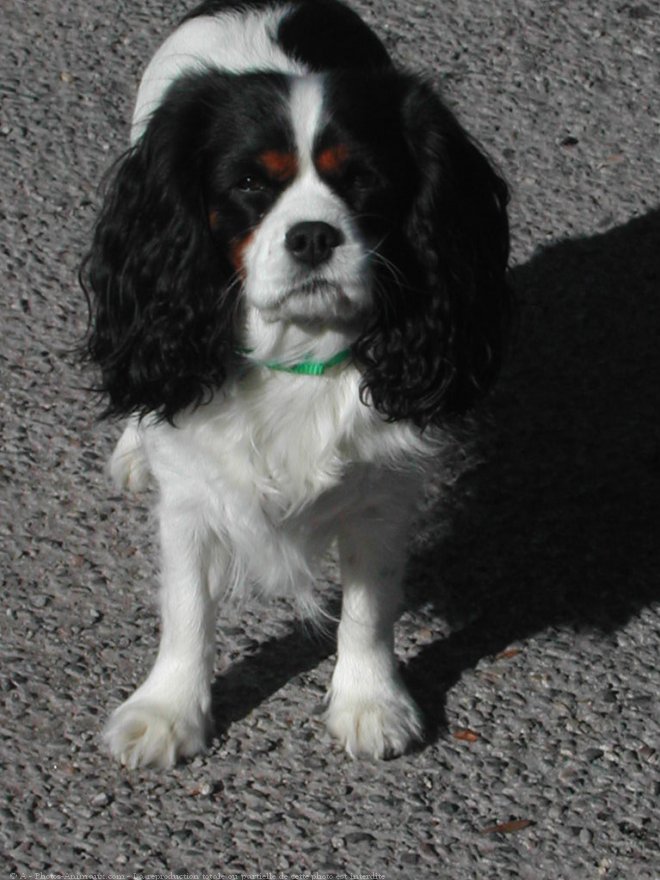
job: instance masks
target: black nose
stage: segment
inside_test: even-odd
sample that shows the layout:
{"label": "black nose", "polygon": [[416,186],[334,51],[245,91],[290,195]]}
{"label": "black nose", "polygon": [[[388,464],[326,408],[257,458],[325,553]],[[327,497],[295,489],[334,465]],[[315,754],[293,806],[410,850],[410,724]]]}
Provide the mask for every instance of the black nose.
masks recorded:
{"label": "black nose", "polygon": [[336,247],[343,243],[344,235],[340,230],[323,221],[306,221],[297,223],[289,229],[285,237],[286,247],[295,259],[311,267],[317,266],[328,260]]}

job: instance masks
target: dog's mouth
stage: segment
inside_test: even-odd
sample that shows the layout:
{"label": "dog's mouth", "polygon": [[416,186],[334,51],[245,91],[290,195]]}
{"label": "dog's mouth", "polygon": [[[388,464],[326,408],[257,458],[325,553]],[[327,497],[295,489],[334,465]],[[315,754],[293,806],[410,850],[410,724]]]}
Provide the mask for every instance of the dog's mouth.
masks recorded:
{"label": "dog's mouth", "polygon": [[342,286],[335,282],[322,278],[316,278],[307,280],[300,284],[292,287],[284,294],[280,301],[283,302],[292,298],[301,297],[301,298],[324,297],[349,300]]}
{"label": "dog's mouth", "polygon": [[358,298],[352,297],[348,286],[323,278],[311,278],[295,284],[281,292],[274,302],[261,311],[267,321],[283,320],[324,322],[343,321],[353,321],[362,311]]}

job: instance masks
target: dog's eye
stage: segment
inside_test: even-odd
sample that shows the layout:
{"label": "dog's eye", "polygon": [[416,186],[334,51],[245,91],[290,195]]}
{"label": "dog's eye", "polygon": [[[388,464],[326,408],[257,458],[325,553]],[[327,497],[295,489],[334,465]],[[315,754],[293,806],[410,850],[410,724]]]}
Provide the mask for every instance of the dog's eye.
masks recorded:
{"label": "dog's eye", "polygon": [[380,183],[380,179],[377,173],[367,168],[356,167],[348,171],[346,178],[346,182],[351,189],[362,192],[365,192],[377,189]]}
{"label": "dog's eye", "polygon": [[245,193],[256,193],[263,192],[268,188],[266,182],[257,175],[247,175],[236,182],[233,188],[240,192]]}

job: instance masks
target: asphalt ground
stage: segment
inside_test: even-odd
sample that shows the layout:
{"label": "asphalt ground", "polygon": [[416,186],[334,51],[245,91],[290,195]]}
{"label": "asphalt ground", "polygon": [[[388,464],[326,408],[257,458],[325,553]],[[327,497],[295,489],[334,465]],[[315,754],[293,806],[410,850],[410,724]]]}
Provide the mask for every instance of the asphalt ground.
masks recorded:
{"label": "asphalt ground", "polygon": [[[215,735],[207,754],[170,771],[125,771],[108,758],[98,737],[106,716],[147,673],[157,647],[156,560],[148,498],[118,498],[103,471],[120,426],[100,423],[84,376],[65,353],[83,333],[87,314],[75,277],[99,201],[97,185],[126,144],[133,97],[144,62],[186,7],[176,0],[71,0],[62,2],[3,0],[0,28],[1,340],[2,578],[0,722],[2,876],[275,875],[439,877],[449,880],[656,880],[660,877],[657,671],[660,480],[660,9],[652,0],[355,1],[400,63],[429,75],[512,184],[513,277],[521,304],[516,339],[498,390],[475,418],[471,451],[482,464],[465,470],[457,457],[438,478],[411,549],[407,606],[396,637],[407,680],[429,719],[430,741],[416,753],[388,762],[351,761],[326,736],[319,711],[332,668],[332,642],[297,625],[285,602],[228,610],[219,623]],[[329,559],[320,582],[331,604],[337,594],[335,565]]]}

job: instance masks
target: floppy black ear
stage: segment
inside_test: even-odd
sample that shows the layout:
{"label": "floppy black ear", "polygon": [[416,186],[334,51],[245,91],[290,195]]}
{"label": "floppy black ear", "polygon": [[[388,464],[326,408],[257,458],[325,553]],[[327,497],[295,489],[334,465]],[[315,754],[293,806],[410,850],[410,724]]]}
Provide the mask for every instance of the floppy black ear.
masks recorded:
{"label": "floppy black ear", "polygon": [[422,427],[441,420],[445,414],[463,412],[490,388],[499,370],[510,313],[511,297],[506,278],[509,244],[506,206],[508,199],[507,187],[450,112],[424,83],[409,84],[403,103],[402,115],[408,148],[417,171],[412,202],[403,223],[400,237],[390,241],[390,260],[403,270],[406,280],[381,298],[376,320],[356,346],[356,354],[364,366],[364,387],[375,407],[389,419],[410,419]]}
{"label": "floppy black ear", "polygon": [[235,285],[230,284],[231,270],[220,247],[214,245],[208,222],[202,183],[203,143],[207,124],[199,97],[184,87],[170,96],[155,114],[142,138],[123,158],[114,172],[95,230],[92,247],[83,264],[80,278],[90,301],[91,323],[83,354],[101,370],[99,389],[109,399],[105,415],[153,412],[170,420],[182,408],[201,403],[210,390],[223,382],[232,347]]}

